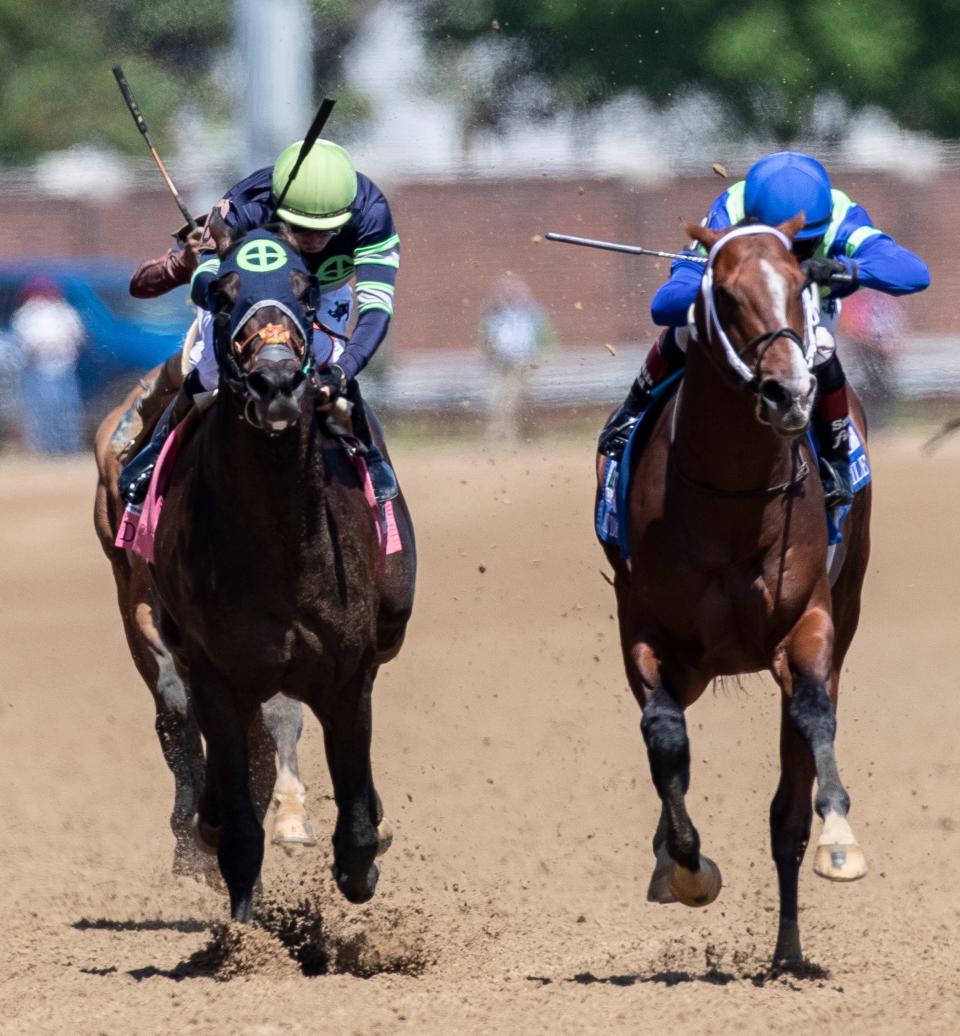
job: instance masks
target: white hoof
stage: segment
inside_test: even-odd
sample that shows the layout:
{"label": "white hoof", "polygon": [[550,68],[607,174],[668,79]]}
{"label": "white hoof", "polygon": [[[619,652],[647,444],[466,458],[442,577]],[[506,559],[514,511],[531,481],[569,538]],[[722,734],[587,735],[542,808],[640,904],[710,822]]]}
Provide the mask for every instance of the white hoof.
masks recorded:
{"label": "white hoof", "polygon": [[689,907],[702,907],[710,904],[717,898],[722,886],[722,879],[719,869],[714,862],[701,854],[699,870],[691,871],[674,863],[670,884],[670,889],[677,900]]}
{"label": "white hoof", "polygon": [[275,817],[272,830],[271,840],[272,844],[288,847],[312,847],[317,845],[317,838],[312,823],[299,812],[278,812]]}
{"label": "white hoof", "polygon": [[377,856],[382,856],[388,851],[392,844],[393,838],[393,832],[392,827],[385,817],[383,818],[377,828],[378,836],[378,843]]}
{"label": "white hoof", "polygon": [[858,844],[847,820],[835,813],[828,813],[824,821],[824,830],[818,842],[814,859],[814,870],[816,874],[828,880],[840,882],[850,882],[864,877],[868,870],[864,853]]}
{"label": "white hoof", "polygon": [[654,871],[651,877],[647,892],[647,901],[664,904],[674,903],[678,901],[671,889],[671,882],[674,866],[673,862],[668,853],[665,844],[661,844],[656,854],[656,862]]}

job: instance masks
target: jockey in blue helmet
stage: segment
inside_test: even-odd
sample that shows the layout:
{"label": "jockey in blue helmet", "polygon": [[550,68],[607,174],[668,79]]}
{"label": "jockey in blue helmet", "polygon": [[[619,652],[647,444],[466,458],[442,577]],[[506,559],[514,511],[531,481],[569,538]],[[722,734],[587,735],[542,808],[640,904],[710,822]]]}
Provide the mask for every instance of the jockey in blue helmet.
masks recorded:
{"label": "jockey in blue helmet", "polygon": [[[924,290],[929,284],[929,272],[923,261],[873,225],[867,211],[833,186],[825,169],[816,159],[803,153],[787,151],[764,156],[750,168],[744,181],[738,181],[714,200],[702,224],[711,229],[722,229],[749,222],[776,226],[803,211],[806,223],[795,236],[792,249],[811,281],[823,285],[819,342],[813,373],[817,376],[818,394],[813,420],[821,448],[821,475],[828,508],[851,501],[849,465],[849,419],[845,375],[836,352],[832,331],[839,312],[839,299],[864,286],[896,296]],[[697,246],[672,263],[669,280],[658,289],[650,305],[654,322],[666,326],[650,351],[622,406],[614,413],[600,435],[599,452],[619,459],[638,418],[650,401],[650,390],[684,365],[689,308],[696,299],[705,265],[692,259],[706,254],[702,246]],[[844,283],[831,281],[832,274],[847,274]]]}

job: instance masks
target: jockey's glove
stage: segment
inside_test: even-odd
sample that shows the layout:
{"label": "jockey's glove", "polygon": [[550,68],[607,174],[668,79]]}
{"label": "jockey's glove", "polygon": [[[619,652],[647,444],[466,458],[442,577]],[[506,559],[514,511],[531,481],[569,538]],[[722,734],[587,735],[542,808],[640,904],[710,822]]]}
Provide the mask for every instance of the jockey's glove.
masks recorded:
{"label": "jockey's glove", "polygon": [[315,374],[315,384],[319,390],[327,389],[329,394],[326,402],[333,402],[340,396],[345,395],[347,390],[347,379],[343,368],[336,364],[331,364]]}
{"label": "jockey's glove", "polygon": [[815,257],[802,261],[800,266],[806,277],[808,284],[813,283],[826,286],[837,283],[852,287],[856,285],[857,277],[857,265],[853,260],[830,257]]}

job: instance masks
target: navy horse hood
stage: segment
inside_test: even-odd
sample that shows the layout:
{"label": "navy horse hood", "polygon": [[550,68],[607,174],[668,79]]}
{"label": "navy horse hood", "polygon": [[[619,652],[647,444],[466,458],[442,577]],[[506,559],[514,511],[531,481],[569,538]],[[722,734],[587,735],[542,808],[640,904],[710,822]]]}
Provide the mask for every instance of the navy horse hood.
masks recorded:
{"label": "navy horse hood", "polygon": [[295,322],[302,334],[304,342],[309,344],[312,337],[312,318],[294,293],[290,278],[291,271],[300,271],[307,279],[313,280],[302,259],[283,239],[266,230],[258,229],[245,235],[238,247],[221,263],[218,273],[219,279],[232,272],[239,276],[239,294],[230,314],[230,337],[234,338],[239,329],[255,312],[266,306],[280,307]]}

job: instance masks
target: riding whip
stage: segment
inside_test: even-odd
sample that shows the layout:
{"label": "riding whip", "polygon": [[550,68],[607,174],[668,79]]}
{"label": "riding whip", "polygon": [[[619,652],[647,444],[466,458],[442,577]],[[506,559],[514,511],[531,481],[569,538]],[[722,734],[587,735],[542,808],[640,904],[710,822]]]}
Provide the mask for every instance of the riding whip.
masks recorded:
{"label": "riding whip", "polygon": [[650,249],[638,246],[548,232],[545,236],[548,240],[632,254],[674,259],[683,259],[700,263],[707,263],[707,258],[693,255]]}
{"label": "riding whip", "polygon": [[190,230],[196,229],[197,224],[184,203],[179,193],[150,138],[145,120],[135,100],[120,65],[115,65],[112,70],[128,108],[136,124],[146,143],[151,154],[188,225]]}
{"label": "riding whip", "polygon": [[303,162],[322,131],[336,102],[332,99],[324,97],[312,123],[305,136],[296,160],[291,170],[285,185],[274,205],[271,218],[271,222],[276,220],[277,213],[290,187],[298,173]]}

